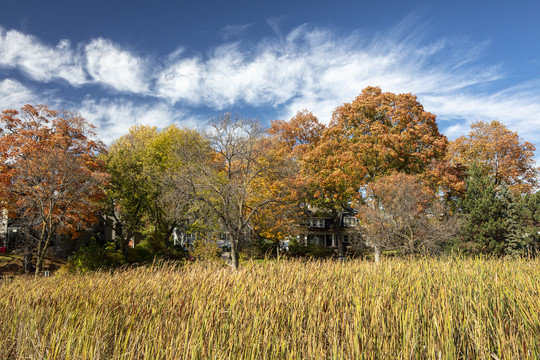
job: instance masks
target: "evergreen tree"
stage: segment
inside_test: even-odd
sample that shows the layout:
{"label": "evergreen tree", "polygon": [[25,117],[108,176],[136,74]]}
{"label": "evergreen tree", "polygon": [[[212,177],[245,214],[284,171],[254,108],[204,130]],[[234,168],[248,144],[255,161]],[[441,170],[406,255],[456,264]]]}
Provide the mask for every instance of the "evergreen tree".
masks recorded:
{"label": "evergreen tree", "polygon": [[521,198],[520,202],[521,206],[521,222],[524,235],[526,242],[524,252],[525,255],[535,255],[540,249],[540,191],[533,194],[528,194]]}
{"label": "evergreen tree", "polygon": [[504,253],[508,255],[519,256],[524,255],[528,242],[528,238],[525,233],[522,222],[523,216],[523,208],[522,204],[510,190],[507,185],[503,183],[500,189],[500,199],[501,199],[504,211],[504,218],[506,225],[506,231]]}
{"label": "evergreen tree", "polygon": [[460,202],[459,206],[465,217],[465,223],[461,231],[461,242],[460,247],[465,250],[471,252],[479,252],[491,254],[503,254],[505,247],[505,239],[507,235],[507,224],[505,220],[505,209],[504,202],[497,190],[495,182],[484,170],[483,168],[476,164],[472,164],[469,170],[466,182],[466,193],[464,197]]}

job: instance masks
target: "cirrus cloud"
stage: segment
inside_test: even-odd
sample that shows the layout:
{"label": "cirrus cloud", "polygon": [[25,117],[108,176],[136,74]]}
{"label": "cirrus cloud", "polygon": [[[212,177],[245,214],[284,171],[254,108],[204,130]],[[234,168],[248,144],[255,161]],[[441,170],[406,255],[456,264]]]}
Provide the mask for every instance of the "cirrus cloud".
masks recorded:
{"label": "cirrus cloud", "polygon": [[196,128],[202,121],[189,113],[175,110],[166,104],[161,102],[148,102],[138,103],[122,98],[112,99],[102,99],[98,100],[87,98],[82,101],[81,106],[77,110],[80,114],[93,124],[99,124],[98,135],[101,140],[108,144],[112,143],[114,140],[127,133],[131,126],[140,125],[144,125],[155,126],[159,128],[163,128],[174,123],[182,127]]}
{"label": "cirrus cloud", "polygon": [[54,80],[63,80],[73,86],[79,86],[87,82],[86,75],[82,67],[82,59],[76,52],[71,49],[69,40],[64,39],[60,40],[57,46],[53,47],[42,44],[36,37],[13,30],[6,31],[0,26],[0,67],[18,69],[36,81],[47,82]]}
{"label": "cirrus cloud", "polygon": [[[55,46],[43,44],[37,37],[13,30],[6,31],[0,28],[0,69],[16,72],[53,90],[59,79],[63,86],[82,89],[79,100],[69,99],[88,118],[100,126],[104,137],[109,140],[122,134],[133,124],[146,123],[162,126],[189,118],[192,124],[202,120],[193,116],[199,109],[221,111],[232,108],[257,107],[267,109],[259,116],[265,120],[276,117],[289,118],[302,108],[310,109],[324,122],[328,122],[334,109],[345,102],[351,101],[366,86],[380,86],[384,91],[415,93],[428,110],[445,120],[443,129],[452,137],[460,135],[471,120],[499,120],[514,130],[527,131],[528,138],[540,145],[540,108],[539,102],[540,78],[526,84],[501,85],[511,77],[502,64],[488,63],[484,58],[489,42],[476,42],[461,38],[443,38],[433,41],[426,41],[421,27],[414,27],[408,18],[390,31],[371,35],[358,31],[344,35],[331,30],[302,25],[285,34],[275,29],[273,35],[258,40],[226,42],[202,52],[192,53],[180,44],[175,52],[158,56],[139,55],[105,38],[91,39],[87,42],[74,45],[62,38]],[[8,107],[24,98],[36,100],[35,93],[14,79],[0,79],[0,95],[4,94],[1,105]],[[233,26],[222,30],[224,41],[232,37],[238,39],[244,29]]]}
{"label": "cirrus cloud", "polygon": [[148,89],[148,83],[145,75],[146,69],[146,65],[143,60],[116,45],[110,41],[102,38],[97,38],[85,46],[86,64],[86,69],[95,82],[107,85],[118,91],[126,91],[136,93],[145,93]]}
{"label": "cirrus cloud", "polygon": [[23,105],[29,103],[33,103],[38,102],[39,97],[30,89],[26,87],[22,84],[20,82],[9,79],[4,79],[6,80],[0,81],[0,109],[12,108],[17,109]]}

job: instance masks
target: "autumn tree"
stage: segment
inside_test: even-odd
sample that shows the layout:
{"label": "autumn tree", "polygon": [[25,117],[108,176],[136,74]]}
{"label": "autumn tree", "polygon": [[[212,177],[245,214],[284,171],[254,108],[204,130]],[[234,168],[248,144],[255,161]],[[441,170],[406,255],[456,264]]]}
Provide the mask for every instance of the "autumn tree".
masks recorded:
{"label": "autumn tree", "polygon": [[[303,176],[302,169],[303,155],[317,145],[326,127],[312,113],[303,109],[288,121],[278,120],[273,121],[267,132],[272,138],[271,146],[268,150],[273,152],[272,156],[288,163],[289,176],[273,180],[264,187],[271,189],[280,194],[281,201],[273,203],[256,213],[254,219],[254,227],[262,237],[275,241],[281,240],[289,235],[298,233],[298,221],[304,211],[307,204],[309,178]],[[287,189],[286,193],[282,189]]]}
{"label": "autumn tree", "polygon": [[398,249],[405,254],[412,254],[420,251],[437,252],[441,250],[444,243],[456,234],[459,227],[456,219],[449,217],[440,201],[431,190],[420,182],[415,176],[402,173],[396,173],[379,178],[365,187],[363,204],[359,205],[359,215],[365,232],[366,244],[374,248],[375,252],[375,261],[379,262],[381,249]]}
{"label": "autumn tree", "polygon": [[125,253],[130,240],[138,233],[143,234],[155,250],[166,246],[182,212],[181,204],[177,202],[170,203],[165,195],[166,189],[163,183],[163,175],[170,171],[177,171],[180,165],[173,156],[173,148],[178,141],[190,131],[181,129],[173,125],[160,131],[156,127],[140,125],[130,128],[128,133],[117,140],[112,144],[105,159],[107,170],[111,176],[107,193],[108,210],[105,217],[107,224],[115,230],[115,235],[121,248]]}
{"label": "autumn tree", "polygon": [[107,179],[97,155],[104,153],[103,143],[94,140],[94,127],[79,115],[64,111],[56,111],[42,105],[34,106],[26,105],[19,110],[3,110],[1,119],[0,150],[1,178],[4,185],[1,191],[0,198],[9,199],[9,210],[15,214],[23,225],[22,229],[37,258],[36,267],[36,275],[41,271],[44,256],[54,237],[63,234],[75,237],[81,231],[95,223],[98,204],[103,195],[102,186]]}
{"label": "autumn tree", "polygon": [[327,160],[340,165],[335,176],[348,176],[356,183],[373,181],[377,177],[396,171],[411,174],[422,174],[428,171],[435,161],[444,158],[448,144],[446,137],[439,133],[435,115],[426,111],[413,94],[402,94],[384,93],[378,87],[367,87],[355,100],[336,109],[325,140],[325,145],[321,150],[336,149],[340,150]]}
{"label": "autumn tree", "polygon": [[206,142],[187,145],[178,142],[177,155],[187,165],[185,171],[175,173],[173,177],[177,192],[182,198],[188,194],[202,207],[218,219],[223,231],[228,234],[231,244],[232,267],[239,268],[239,247],[253,236],[251,222],[256,214],[267,207],[280,201],[283,192],[270,189],[265,185],[287,176],[287,163],[274,156],[275,152],[269,150],[271,140],[265,136],[262,126],[258,121],[228,114],[224,114],[211,122],[209,131],[204,134]]}
{"label": "autumn tree", "polygon": [[207,169],[208,164],[212,162],[215,155],[203,133],[196,130],[180,129],[170,140],[166,145],[169,158],[168,165],[156,178],[161,189],[157,204],[163,208],[167,220],[175,224],[175,229],[183,233],[194,235],[196,239],[204,241],[197,242],[195,251],[200,256],[205,249],[213,249],[217,246],[216,242],[219,238],[219,219],[197,197],[193,190],[193,182],[201,175],[199,170]]}
{"label": "autumn tree", "polygon": [[[448,144],[446,137],[439,133],[435,115],[427,112],[413,94],[402,94],[384,93],[378,87],[367,87],[354,101],[342,105],[335,110],[332,120],[315,146],[307,149],[302,156],[302,169],[312,195],[311,204],[319,209],[324,209],[334,220],[334,227],[341,245],[339,221],[343,212],[349,210],[353,202],[362,197],[361,187],[383,176],[397,171],[409,174],[417,174],[434,186],[451,188],[457,186],[458,177],[442,176],[447,173],[447,167],[440,165],[445,156]],[[339,250],[343,254],[343,246]]]}
{"label": "autumn tree", "polygon": [[[339,234],[341,219],[344,210],[351,210],[350,203],[335,195],[338,190],[328,188],[326,184],[322,184],[317,176],[319,168],[315,168],[312,161],[314,152],[319,148],[328,129],[310,111],[304,110],[299,112],[288,121],[274,121],[268,131],[278,142],[284,153],[288,154],[295,166],[295,171],[289,180],[291,189],[289,201],[289,206],[296,210],[290,214],[294,216],[296,222],[308,211],[331,217],[334,229],[338,235],[338,247],[340,256],[344,256],[344,248]],[[325,193],[332,193],[332,196],[324,196]]]}
{"label": "autumn tree", "polygon": [[317,117],[307,110],[297,111],[297,114],[288,121],[278,120],[273,121],[267,132],[277,139],[283,152],[301,160],[304,153],[311,150],[317,146],[326,128],[324,124],[320,123]]}
{"label": "autumn tree", "polygon": [[480,121],[471,123],[471,130],[467,136],[463,136],[450,143],[448,155],[451,164],[462,164],[466,166],[476,163],[486,170],[497,186],[506,183],[514,193],[519,194],[530,193],[538,184],[538,169],[535,165],[534,154],[535,149],[534,145],[521,139],[516,132],[507,129],[505,125],[497,121],[493,121],[489,123]]}
{"label": "autumn tree", "polygon": [[265,138],[261,140],[261,145],[266,147],[267,164],[263,166],[270,170],[270,166],[276,166],[275,171],[268,171],[255,182],[251,188],[253,192],[259,200],[266,199],[276,199],[256,210],[252,216],[251,225],[256,235],[262,239],[272,241],[276,246],[289,235],[293,234],[297,231],[298,215],[300,211],[300,207],[297,201],[297,197],[295,179],[295,175],[298,168],[290,158],[281,152],[282,148],[274,139]]}

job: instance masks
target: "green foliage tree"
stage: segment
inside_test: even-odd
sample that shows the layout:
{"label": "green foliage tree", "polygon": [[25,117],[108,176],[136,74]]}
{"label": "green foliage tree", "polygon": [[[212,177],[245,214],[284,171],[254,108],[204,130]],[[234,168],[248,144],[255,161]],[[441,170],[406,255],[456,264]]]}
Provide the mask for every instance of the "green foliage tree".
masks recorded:
{"label": "green foliage tree", "polygon": [[505,241],[507,234],[506,212],[507,202],[500,194],[494,180],[480,165],[474,163],[469,167],[468,177],[466,181],[466,192],[464,198],[460,201],[459,206],[465,217],[465,222],[461,231],[461,242],[459,246],[466,251],[500,255],[504,253],[505,245]]}
{"label": "green foliage tree", "polygon": [[527,194],[522,197],[520,201],[521,205],[520,220],[525,239],[526,239],[525,254],[536,255],[540,250],[540,190],[533,194]]}
{"label": "green foliage tree", "polygon": [[107,191],[107,199],[108,211],[105,217],[108,224],[114,229],[121,248],[125,254],[130,239],[137,233],[142,233],[150,244],[150,248],[156,251],[168,245],[172,232],[179,222],[182,212],[188,211],[185,203],[172,203],[166,195],[167,189],[164,179],[166,173],[180,169],[182,164],[173,154],[172,150],[176,143],[193,131],[180,129],[173,125],[160,131],[156,127],[144,126],[136,126],[131,128],[128,133],[113,143],[105,160],[107,169],[111,176],[110,185]]}
{"label": "green foliage tree", "polygon": [[524,211],[523,204],[519,197],[514,195],[504,183],[500,191],[500,195],[504,208],[504,216],[506,225],[505,229],[506,231],[504,251],[505,254],[514,256],[523,255],[527,247],[528,241],[527,236],[524,230],[522,219],[522,215]]}
{"label": "green foliage tree", "polygon": [[467,183],[467,190],[464,197],[458,204],[466,219],[460,233],[461,237],[458,247],[470,253],[482,253],[496,255],[503,255],[520,256],[537,253],[540,236],[538,230],[540,223],[540,194],[516,194],[515,190],[505,183],[498,184],[489,171],[482,165],[474,163],[469,168]]}

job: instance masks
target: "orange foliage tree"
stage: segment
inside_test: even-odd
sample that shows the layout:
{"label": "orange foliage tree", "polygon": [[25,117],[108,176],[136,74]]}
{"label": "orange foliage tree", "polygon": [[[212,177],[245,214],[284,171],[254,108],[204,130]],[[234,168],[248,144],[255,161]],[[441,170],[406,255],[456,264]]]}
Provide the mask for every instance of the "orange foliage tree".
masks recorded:
{"label": "orange foliage tree", "polygon": [[271,126],[268,130],[268,133],[274,136],[281,144],[282,151],[288,154],[301,159],[304,153],[314,148],[319,142],[326,127],[318,121],[317,117],[307,110],[303,110],[298,112],[290,121],[277,120],[272,122]]}
{"label": "orange foliage tree", "polygon": [[[352,203],[362,197],[362,187],[380,177],[397,171],[416,175],[433,186],[458,189],[460,180],[459,174],[451,174],[444,163],[448,142],[445,136],[439,133],[435,115],[427,112],[413,94],[403,94],[383,93],[379,87],[366,87],[354,101],[344,104],[336,109],[332,120],[315,146],[304,151],[302,158],[304,177],[308,179],[313,205],[320,209],[326,209],[335,220],[335,230],[339,231],[339,215],[345,210],[350,210]],[[341,238],[338,232],[338,243]]]}
{"label": "orange foliage tree", "polygon": [[531,193],[538,184],[539,169],[535,165],[534,157],[535,145],[522,140],[517,133],[510,130],[503,124],[497,121],[493,121],[489,123],[479,121],[472,123],[470,132],[467,136],[463,136],[450,143],[448,155],[450,162],[455,165],[461,164],[468,167],[473,163],[479,164],[495,182],[497,186],[504,182],[515,194]]}
{"label": "orange foliage tree", "polygon": [[359,186],[374,180],[378,177],[396,171],[411,174],[425,174],[430,172],[437,162],[445,157],[448,144],[447,138],[439,132],[435,115],[424,110],[413,94],[402,94],[384,93],[378,87],[367,87],[352,103],[347,103],[336,109],[331,123],[321,143],[309,156],[308,162],[316,171],[320,184],[326,183],[339,188],[338,196],[343,196],[345,200],[357,193]]}
{"label": "orange foliage tree", "polygon": [[266,163],[265,167],[270,168],[279,169],[279,171],[268,171],[254,181],[253,182],[250,189],[253,194],[250,201],[265,199],[273,199],[275,200],[260,208],[254,213],[252,222],[253,228],[261,239],[269,240],[277,244],[287,236],[296,231],[297,217],[297,207],[292,200],[295,199],[294,175],[297,170],[296,164],[283,152],[282,144],[274,138],[264,137],[257,144],[265,150],[266,155],[263,161]]}
{"label": "orange foliage tree", "polygon": [[56,235],[65,234],[73,237],[96,221],[95,212],[103,195],[102,186],[107,179],[97,156],[105,151],[103,144],[92,139],[95,135],[93,126],[77,114],[52,110],[43,105],[25,105],[19,110],[4,110],[0,119],[0,172],[3,185],[0,196],[7,200],[9,210],[20,220],[26,241],[36,256],[36,275],[41,271],[44,256],[52,240]]}
{"label": "orange foliage tree", "polygon": [[273,239],[282,239],[287,235],[295,234],[299,229],[297,225],[310,196],[310,189],[312,185],[312,178],[305,173],[303,163],[305,154],[314,149],[318,144],[326,127],[318,121],[317,117],[307,110],[301,110],[288,121],[279,120],[273,121],[267,132],[272,136],[274,146],[272,148],[276,157],[289,161],[290,173],[288,177],[279,179],[278,187],[288,189],[282,202],[275,204],[258,215],[257,219],[262,219],[262,224],[270,224],[271,226],[266,226],[266,236]]}

